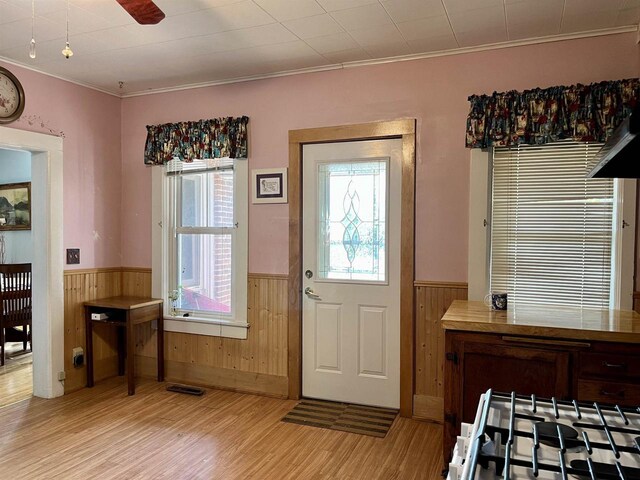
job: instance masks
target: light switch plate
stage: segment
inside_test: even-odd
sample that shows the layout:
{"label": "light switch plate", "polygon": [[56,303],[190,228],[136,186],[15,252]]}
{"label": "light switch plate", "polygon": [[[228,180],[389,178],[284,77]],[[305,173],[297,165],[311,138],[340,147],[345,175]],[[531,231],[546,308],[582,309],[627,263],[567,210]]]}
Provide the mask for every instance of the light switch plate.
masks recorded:
{"label": "light switch plate", "polygon": [[73,249],[68,249],[66,250],[67,254],[67,259],[66,263],[69,264],[79,264],[80,262],[80,249],[78,248],[71,248]]}

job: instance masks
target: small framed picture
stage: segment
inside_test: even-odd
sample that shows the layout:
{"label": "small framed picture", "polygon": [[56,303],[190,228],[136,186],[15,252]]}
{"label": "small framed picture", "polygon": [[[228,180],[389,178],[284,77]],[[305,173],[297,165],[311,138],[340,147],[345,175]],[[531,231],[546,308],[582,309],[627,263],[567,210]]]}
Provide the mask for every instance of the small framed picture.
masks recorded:
{"label": "small framed picture", "polygon": [[275,169],[262,169],[252,170],[252,203],[256,204],[265,203],[287,203],[287,168],[279,168]]}

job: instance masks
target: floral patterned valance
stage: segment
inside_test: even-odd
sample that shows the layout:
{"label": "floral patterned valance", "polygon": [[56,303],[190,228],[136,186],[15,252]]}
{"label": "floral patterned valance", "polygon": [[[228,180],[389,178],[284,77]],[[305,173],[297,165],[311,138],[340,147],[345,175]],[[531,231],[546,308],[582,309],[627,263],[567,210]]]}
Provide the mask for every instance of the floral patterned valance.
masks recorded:
{"label": "floral patterned valance", "polygon": [[246,158],[248,153],[247,129],[248,117],[226,117],[188,122],[147,126],[147,138],[145,147],[144,160],[145,164],[154,165],[162,165],[176,157],[186,162],[191,162],[195,159],[204,159],[228,157],[233,158]]}
{"label": "floral patterned valance", "polygon": [[493,146],[505,146],[521,144],[542,144],[569,138],[579,141],[605,141],[613,131],[640,101],[640,78],[603,82],[587,85],[562,86],[518,92],[514,91],[469,97],[470,111],[467,119],[466,148],[485,148]]}

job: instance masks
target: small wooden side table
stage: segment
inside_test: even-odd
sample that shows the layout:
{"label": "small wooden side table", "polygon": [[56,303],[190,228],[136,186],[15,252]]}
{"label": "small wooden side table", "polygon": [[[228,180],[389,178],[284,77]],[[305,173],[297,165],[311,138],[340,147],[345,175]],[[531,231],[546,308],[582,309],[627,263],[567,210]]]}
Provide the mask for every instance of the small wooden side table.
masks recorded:
{"label": "small wooden side table", "polygon": [[[84,302],[86,330],[87,387],[93,387],[94,383],[93,366],[93,324],[97,323],[115,325],[118,330],[118,366],[119,376],[124,374],[124,362],[126,356],[126,365],[128,389],[129,396],[135,394],[135,376],[134,367],[135,345],[134,326],[155,320],[157,321],[157,377],[159,382],[164,381],[164,357],[163,300],[145,297],[118,296]],[[92,319],[92,314],[102,314],[106,315],[106,319]]]}

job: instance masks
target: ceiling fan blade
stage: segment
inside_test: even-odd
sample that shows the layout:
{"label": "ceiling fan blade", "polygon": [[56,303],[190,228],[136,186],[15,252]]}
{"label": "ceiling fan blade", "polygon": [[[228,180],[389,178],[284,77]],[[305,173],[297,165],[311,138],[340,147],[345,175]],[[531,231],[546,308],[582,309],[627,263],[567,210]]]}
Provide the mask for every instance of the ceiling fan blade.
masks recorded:
{"label": "ceiling fan blade", "polygon": [[152,0],[115,0],[140,24],[147,25],[156,24],[165,18],[165,14],[155,4]]}

